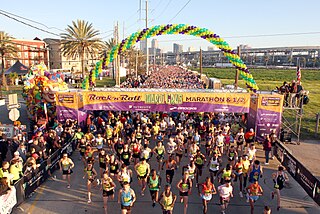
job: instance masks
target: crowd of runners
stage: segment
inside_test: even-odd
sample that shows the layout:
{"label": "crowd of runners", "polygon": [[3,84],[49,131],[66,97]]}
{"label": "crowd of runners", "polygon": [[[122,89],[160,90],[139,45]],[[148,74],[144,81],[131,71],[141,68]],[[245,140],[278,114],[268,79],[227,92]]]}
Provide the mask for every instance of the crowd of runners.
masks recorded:
{"label": "crowd of runners", "polygon": [[137,77],[131,77],[126,79],[121,85],[121,87],[126,88],[175,88],[182,89],[180,88],[189,89],[204,89],[207,87],[204,83],[200,78],[199,74],[191,71],[189,71],[182,67],[176,66],[157,66],[152,68],[152,75],[146,76],[140,75]]}
{"label": "crowd of runners", "polygon": [[[130,213],[137,197],[144,197],[145,191],[149,190],[151,197],[150,201],[153,207],[158,203],[164,213],[172,213],[177,200],[184,204],[184,214],[188,212],[188,197],[192,194],[198,194],[203,204],[203,213],[208,213],[208,204],[212,201],[213,195],[218,194],[221,213],[225,213],[234,193],[246,198],[251,207],[251,214],[254,210],[254,204],[263,194],[263,190],[259,184],[260,179],[263,175],[263,166],[256,158],[254,133],[252,129],[247,132],[241,127],[241,116],[233,114],[195,113],[166,113],[154,112],[150,113],[140,112],[102,112],[94,112],[87,120],[87,125],[84,129],[78,128],[74,134],[74,145],[79,151],[84,170],[83,178],[86,179],[88,195],[88,203],[92,203],[91,189],[101,184],[104,207],[106,214],[108,201],[116,198],[121,205],[121,213]],[[278,211],[280,207],[280,191],[289,179],[282,166],[273,174],[274,190],[272,197],[277,196],[278,202]],[[70,179],[74,162],[65,153],[60,162],[60,168],[64,178],[68,181],[67,188],[71,188]],[[130,186],[131,182],[137,179],[141,190],[137,194]],[[270,207],[266,206],[263,213],[271,213]],[[182,178],[176,183],[172,183],[175,176]],[[151,167],[150,160],[156,160],[157,164]],[[202,177],[203,171],[208,171],[209,176]],[[188,164],[182,165],[182,159],[187,160]],[[174,194],[176,189],[180,194]]]}

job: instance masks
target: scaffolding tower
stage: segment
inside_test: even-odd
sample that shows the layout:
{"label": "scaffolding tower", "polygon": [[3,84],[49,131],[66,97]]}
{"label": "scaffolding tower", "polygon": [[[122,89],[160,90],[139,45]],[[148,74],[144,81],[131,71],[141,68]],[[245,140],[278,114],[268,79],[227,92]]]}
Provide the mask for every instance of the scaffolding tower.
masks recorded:
{"label": "scaffolding tower", "polygon": [[[305,94],[300,94],[299,97],[296,97],[297,94],[290,94],[290,93],[285,95],[283,111],[282,116],[282,127],[281,131],[282,139],[283,142],[291,142],[291,136],[295,137],[296,139],[296,144],[300,145],[301,124],[303,115],[303,111],[304,99]],[[290,140],[286,139],[285,135],[290,135]]]}

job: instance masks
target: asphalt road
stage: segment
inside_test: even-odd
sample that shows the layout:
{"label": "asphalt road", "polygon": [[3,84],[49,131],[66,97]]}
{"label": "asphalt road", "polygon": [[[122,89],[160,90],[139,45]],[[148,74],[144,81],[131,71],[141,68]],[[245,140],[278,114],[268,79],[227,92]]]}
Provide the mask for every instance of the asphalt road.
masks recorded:
{"label": "asphalt road", "polygon": [[[32,213],[68,213],[72,214],[77,213],[104,213],[103,207],[102,192],[99,187],[92,190],[93,195],[91,204],[87,204],[86,181],[82,179],[83,173],[83,164],[79,159],[79,153],[75,152],[72,157],[75,163],[74,173],[72,174],[71,189],[66,189],[66,183],[62,178],[61,174],[58,170],[53,174],[57,177],[56,181],[50,180],[46,181],[41,187],[37,189],[35,194],[18,207],[13,210],[13,214]],[[273,213],[291,213],[289,214],[300,213],[307,213],[312,214],[320,213],[320,208],[294,180],[289,176],[290,180],[289,184],[282,191],[282,207],[279,212],[276,211],[276,199],[271,201],[271,193],[273,185],[271,174],[278,166],[279,162],[275,160],[271,160],[270,165],[264,168],[264,176],[260,182],[265,194],[255,203],[255,213],[263,213],[263,208],[266,204],[271,207]],[[158,204],[153,208],[148,190],[143,197],[140,194],[138,183],[134,173],[135,178],[131,186],[135,191],[137,195],[137,200],[133,208],[132,213],[149,214],[162,213]],[[227,213],[236,213],[245,214],[250,213],[250,207],[245,198],[240,198],[239,193],[239,187],[237,182],[234,187],[234,195],[228,208]],[[202,202],[194,186],[190,197],[189,198],[189,204],[188,213],[202,213]],[[216,194],[208,205],[208,213],[220,213],[219,203],[219,199]],[[108,206],[109,214],[120,213],[120,206],[115,200],[108,202]],[[176,185],[181,176],[181,168],[175,174],[173,181],[173,192],[178,195],[178,191]],[[174,209],[174,213],[183,213],[183,206],[178,199]],[[204,173],[200,180],[202,182],[208,174],[208,168],[204,168]],[[151,168],[156,168],[156,162],[154,157],[150,160]],[[262,155],[262,151],[258,149],[258,155],[259,159],[263,160]],[[183,165],[187,164],[187,159],[184,157],[182,161]],[[165,172],[163,170],[160,177],[165,178]],[[119,185],[116,181],[117,187],[117,193],[119,189]],[[226,162],[225,159],[223,165],[225,166]],[[217,181],[215,185],[217,188]]]}

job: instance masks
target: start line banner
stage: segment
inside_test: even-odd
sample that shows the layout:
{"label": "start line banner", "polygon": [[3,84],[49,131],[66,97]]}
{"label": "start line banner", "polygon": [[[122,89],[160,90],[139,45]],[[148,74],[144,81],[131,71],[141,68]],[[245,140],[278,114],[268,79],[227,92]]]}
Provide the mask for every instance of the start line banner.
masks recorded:
{"label": "start line banner", "polygon": [[79,93],[80,99],[83,103],[83,110],[104,110],[127,111],[153,111],[176,112],[223,112],[227,113],[232,112],[240,112],[245,113],[249,112],[250,100],[250,93],[195,93],[189,92],[185,93],[177,92],[111,92],[89,91]]}

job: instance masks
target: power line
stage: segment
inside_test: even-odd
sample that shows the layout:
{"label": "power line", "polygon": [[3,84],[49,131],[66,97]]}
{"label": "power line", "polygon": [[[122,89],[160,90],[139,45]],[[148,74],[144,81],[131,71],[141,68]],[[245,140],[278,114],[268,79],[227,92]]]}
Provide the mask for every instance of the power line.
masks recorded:
{"label": "power line", "polygon": [[182,11],[191,1],[192,0],[188,0],[188,1],[178,12],[172,19],[170,19],[168,23],[169,23],[179,15]]}
{"label": "power line", "polygon": [[152,21],[154,21],[159,18],[159,17],[163,15],[163,14],[166,10],[172,1],[173,0],[169,0],[167,4],[160,14]]}
{"label": "power line", "polygon": [[23,24],[38,30],[46,33],[54,35],[60,37],[60,35],[49,31],[43,29],[32,25],[23,21],[19,20],[18,19],[11,16],[2,12],[0,12],[0,14],[5,16],[11,19]]}
{"label": "power line", "polygon": [[155,13],[153,12],[159,7],[163,0],[160,0],[153,10],[152,9],[151,13]]}
{"label": "power line", "polygon": [[[290,36],[307,35],[320,34],[320,32],[298,32],[294,33],[286,33],[268,34],[253,35],[249,35],[231,36],[227,36],[222,38],[229,38],[227,39],[234,38],[251,38],[268,37],[285,36]],[[179,41],[193,41],[198,40],[201,38],[197,38],[193,39],[179,39]],[[173,42],[178,40],[163,40],[161,41],[157,41],[160,42]]]}
{"label": "power line", "polygon": [[[54,27],[48,27],[48,26],[44,24],[27,18],[11,13],[0,9],[0,14],[5,16],[18,22],[33,28],[44,32],[50,34],[61,37],[60,36],[60,34],[57,34],[43,29],[25,22],[11,16],[15,16],[21,19],[22,19],[38,24],[43,26],[49,29],[56,29],[62,32],[67,32],[64,30],[62,30],[58,28]],[[99,33],[99,35],[105,34],[110,32],[114,30],[110,30],[102,33]],[[109,36],[110,35],[103,37],[104,38]]]}
{"label": "power line", "polygon": [[1,12],[14,16],[15,16],[17,17],[28,21],[31,22],[41,25],[47,28],[48,29],[54,29],[58,30],[62,32],[64,32],[66,31],[55,27],[49,27],[46,25],[37,21],[32,20],[18,15],[5,11],[0,9],[0,13]]}

